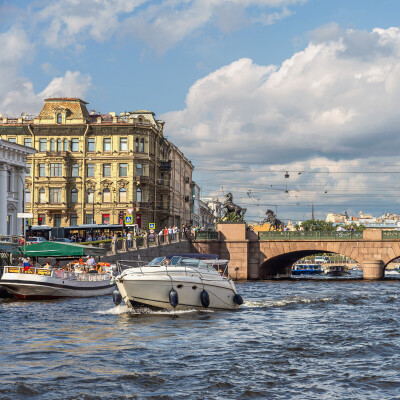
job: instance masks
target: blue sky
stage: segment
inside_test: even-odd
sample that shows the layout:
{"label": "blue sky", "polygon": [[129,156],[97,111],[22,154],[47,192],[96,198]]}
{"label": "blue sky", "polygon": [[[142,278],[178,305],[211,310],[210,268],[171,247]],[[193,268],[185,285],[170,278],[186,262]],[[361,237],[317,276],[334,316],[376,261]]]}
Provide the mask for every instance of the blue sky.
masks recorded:
{"label": "blue sky", "polygon": [[[327,211],[357,213],[361,210],[379,215],[385,212],[399,212],[397,180],[400,164],[397,158],[400,92],[400,34],[398,26],[400,2],[396,0],[231,0],[158,0],[62,0],[54,1],[3,1],[0,5],[0,39],[4,46],[0,59],[0,114],[38,113],[45,96],[78,96],[89,102],[89,108],[102,112],[150,109],[166,122],[166,135],[180,147],[196,166],[195,178],[201,187],[203,196],[218,195],[231,191],[235,201],[247,206],[250,219],[258,220],[269,206],[278,205],[279,217],[285,219],[303,219],[310,216],[311,202],[315,203],[317,216],[323,218]],[[283,178],[287,170],[290,178]]]}

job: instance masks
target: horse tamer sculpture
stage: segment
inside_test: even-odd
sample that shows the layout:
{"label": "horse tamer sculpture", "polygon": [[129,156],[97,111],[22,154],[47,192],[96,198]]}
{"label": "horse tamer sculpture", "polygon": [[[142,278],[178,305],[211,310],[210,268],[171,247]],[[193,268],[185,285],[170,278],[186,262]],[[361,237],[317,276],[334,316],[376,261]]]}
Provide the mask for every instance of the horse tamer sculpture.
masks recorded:
{"label": "horse tamer sculpture", "polygon": [[270,224],[269,230],[271,230],[271,228],[274,228],[274,230],[281,230],[285,227],[284,226],[283,222],[276,218],[276,217],[273,211],[269,209],[268,209],[266,213],[267,216],[268,217],[263,220],[263,223],[267,223],[266,222]]}
{"label": "horse tamer sculpture", "polygon": [[241,207],[232,202],[233,197],[231,193],[228,193],[225,197],[226,199],[224,203],[223,202],[222,210],[224,210],[224,215],[222,219],[224,221],[242,221],[245,213],[246,213],[247,209]]}

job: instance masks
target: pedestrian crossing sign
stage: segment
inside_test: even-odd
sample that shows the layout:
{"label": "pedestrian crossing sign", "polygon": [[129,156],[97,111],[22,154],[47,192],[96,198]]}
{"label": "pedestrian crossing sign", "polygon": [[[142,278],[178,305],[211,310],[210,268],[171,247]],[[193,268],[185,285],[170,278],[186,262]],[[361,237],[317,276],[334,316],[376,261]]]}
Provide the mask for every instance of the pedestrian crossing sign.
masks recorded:
{"label": "pedestrian crossing sign", "polygon": [[125,215],[125,225],[126,223],[128,225],[133,224],[133,216],[131,215]]}
{"label": "pedestrian crossing sign", "polygon": [[149,229],[150,229],[154,230],[155,228],[155,223],[149,223]]}

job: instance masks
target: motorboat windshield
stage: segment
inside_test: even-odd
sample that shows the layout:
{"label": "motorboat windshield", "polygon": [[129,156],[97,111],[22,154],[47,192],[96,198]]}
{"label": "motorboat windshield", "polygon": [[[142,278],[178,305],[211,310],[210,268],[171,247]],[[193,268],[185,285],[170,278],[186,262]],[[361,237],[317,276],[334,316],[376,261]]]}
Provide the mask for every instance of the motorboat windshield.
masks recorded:
{"label": "motorboat windshield", "polygon": [[158,266],[162,264],[165,259],[165,257],[157,257],[153,259],[148,265],[149,266]]}

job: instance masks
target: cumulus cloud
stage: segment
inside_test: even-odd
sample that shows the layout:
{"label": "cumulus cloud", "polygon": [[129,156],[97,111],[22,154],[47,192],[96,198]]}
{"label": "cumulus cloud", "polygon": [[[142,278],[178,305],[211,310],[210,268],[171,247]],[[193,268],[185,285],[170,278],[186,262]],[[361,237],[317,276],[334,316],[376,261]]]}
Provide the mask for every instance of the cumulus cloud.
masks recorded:
{"label": "cumulus cloud", "polygon": [[[305,49],[296,53],[280,65],[257,65],[250,59],[240,59],[213,72],[193,84],[186,97],[186,108],[161,116],[166,122],[166,133],[190,158],[215,161],[226,159],[235,162],[265,163],[280,166],[280,170],[285,170],[294,163],[311,163],[308,168],[314,168],[312,163],[318,160],[348,164],[349,160],[358,160],[372,156],[386,160],[397,156],[400,140],[398,129],[400,122],[400,32],[400,28],[380,29],[364,32],[332,28],[315,33],[316,39],[311,41]],[[234,182],[240,180],[258,186],[246,174],[234,173]],[[345,178],[350,188],[361,180],[359,175],[354,182]],[[223,182],[222,177],[213,176],[210,181]]]}

